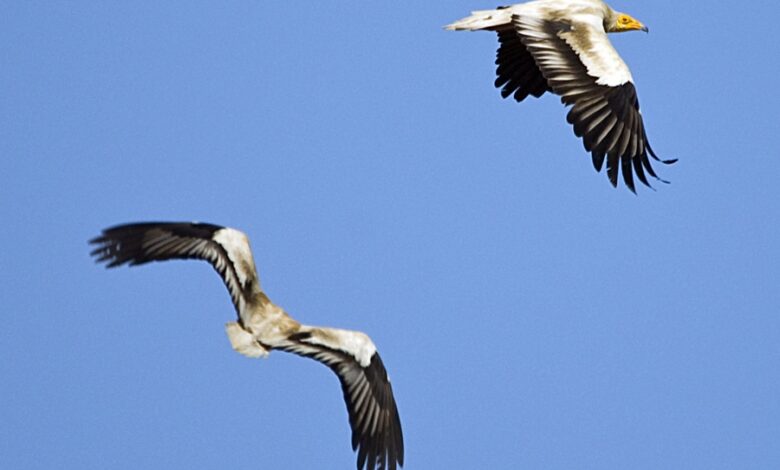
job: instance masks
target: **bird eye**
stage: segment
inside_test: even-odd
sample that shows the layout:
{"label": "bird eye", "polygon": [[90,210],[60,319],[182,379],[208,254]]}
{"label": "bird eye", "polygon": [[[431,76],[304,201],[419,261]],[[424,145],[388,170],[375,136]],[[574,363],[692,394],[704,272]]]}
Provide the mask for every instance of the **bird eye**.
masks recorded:
{"label": "bird eye", "polygon": [[630,22],[630,19],[628,17],[624,16],[622,16],[621,18],[620,16],[620,21],[622,24],[626,24]]}

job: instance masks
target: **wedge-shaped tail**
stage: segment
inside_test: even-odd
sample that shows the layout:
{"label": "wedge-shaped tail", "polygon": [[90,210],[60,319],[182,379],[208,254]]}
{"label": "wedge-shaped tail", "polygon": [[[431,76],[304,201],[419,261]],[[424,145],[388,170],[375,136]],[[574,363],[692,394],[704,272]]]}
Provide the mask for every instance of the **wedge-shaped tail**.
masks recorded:
{"label": "wedge-shaped tail", "polygon": [[446,30],[467,30],[471,31],[482,30],[495,30],[507,25],[511,24],[512,18],[511,9],[501,8],[503,9],[475,11],[469,16],[445,26]]}

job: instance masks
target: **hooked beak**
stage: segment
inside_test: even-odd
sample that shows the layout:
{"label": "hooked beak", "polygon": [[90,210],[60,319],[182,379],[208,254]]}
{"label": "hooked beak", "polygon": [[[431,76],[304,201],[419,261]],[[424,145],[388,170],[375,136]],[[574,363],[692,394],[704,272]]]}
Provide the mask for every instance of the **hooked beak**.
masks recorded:
{"label": "hooked beak", "polygon": [[638,20],[629,15],[625,14],[619,14],[618,18],[615,23],[613,31],[616,32],[635,31],[640,30],[645,32],[649,32],[648,27]]}

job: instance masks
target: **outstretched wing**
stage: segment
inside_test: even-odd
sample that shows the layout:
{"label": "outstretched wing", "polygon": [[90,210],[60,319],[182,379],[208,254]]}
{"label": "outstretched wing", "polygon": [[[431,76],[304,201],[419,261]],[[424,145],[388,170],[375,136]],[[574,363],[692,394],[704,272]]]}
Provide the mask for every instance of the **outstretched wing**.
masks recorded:
{"label": "outstretched wing", "polygon": [[102,235],[91,240],[90,243],[98,246],[90,253],[97,258],[97,262],[105,262],[109,269],[126,264],[132,266],[155,261],[163,261],[173,259],[201,259],[209,262],[221,277],[227,287],[240,318],[242,312],[261,290],[248,240],[244,233],[234,229],[211,224],[191,223],[152,222],[120,225],[103,230]]}
{"label": "outstretched wing", "polygon": [[497,88],[501,88],[501,97],[506,98],[512,95],[515,100],[520,102],[530,95],[539,98],[547,91],[552,91],[524,43],[512,24],[497,29],[499,45],[495,62],[497,66],[496,73],[497,77],[494,84]]}
{"label": "outstretched wing", "polygon": [[[400,421],[392,390],[385,368],[371,340],[362,333],[336,329],[307,327],[303,330],[291,335],[273,348],[313,358],[325,364],[337,374],[341,384],[352,430],[352,448],[358,452],[358,470],[395,469],[403,464],[403,439]],[[229,291],[241,319],[248,306],[262,293],[246,235],[237,230],[210,224],[161,222],[120,225],[107,229],[89,243],[98,246],[90,253],[110,268],[126,264],[135,265],[172,259],[201,259],[209,262],[221,276]]]}
{"label": "outstretched wing", "polygon": [[644,185],[650,186],[645,172],[659,180],[650,163],[649,157],[668,164],[677,160],[660,160],[653,151],[648,142],[635,90],[629,70],[609,41],[599,19],[594,17],[594,24],[587,22],[550,21],[536,17],[520,15],[513,18],[515,29],[552,90],[561,97],[563,104],[573,105],[566,119],[574,126],[574,133],[583,139],[584,146],[592,155],[594,167],[600,172],[606,158],[608,177],[613,186],[617,186],[618,168],[621,167],[624,182],[629,189],[635,192],[634,173]]}
{"label": "outstretched wing", "polygon": [[447,30],[484,30],[497,32],[499,41],[495,64],[497,64],[495,86],[501,89],[501,96],[506,98],[512,95],[516,101],[520,102],[530,95],[540,97],[547,91],[552,91],[535,63],[534,59],[525,46],[513,23],[513,7],[499,7],[495,10],[475,11],[469,16],[446,26]]}
{"label": "outstretched wing", "polygon": [[336,373],[341,384],[352,430],[352,449],[358,452],[357,469],[373,470],[378,469],[394,470],[403,465],[404,451],[401,424],[390,382],[379,354],[374,349],[369,358],[362,358],[364,365],[353,354],[337,347],[335,343],[325,341],[311,332],[302,332],[291,336],[289,345],[276,348],[303,356],[312,358],[326,365]]}

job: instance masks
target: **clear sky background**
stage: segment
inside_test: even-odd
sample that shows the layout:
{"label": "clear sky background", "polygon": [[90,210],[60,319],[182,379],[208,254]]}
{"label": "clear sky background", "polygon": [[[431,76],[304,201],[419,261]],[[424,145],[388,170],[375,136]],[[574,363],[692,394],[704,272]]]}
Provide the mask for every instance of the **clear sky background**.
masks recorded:
{"label": "clear sky background", "polygon": [[650,140],[661,157],[681,160],[655,169],[672,183],[634,194],[597,173],[565,119],[566,110],[553,95],[519,104],[501,98],[494,86],[495,34],[445,32],[441,26],[494,3],[479,0],[417,3],[228,1],[42,2],[0,1],[0,289],[3,302],[0,352],[0,468],[136,469],[141,468],[329,469],[355,468],[346,411],[336,376],[316,362],[276,351],[266,360],[251,360],[232,352],[222,326],[235,317],[226,289],[206,262],[173,262],[107,271],[92,261],[86,241],[113,224],[149,220],[199,220],[237,227],[249,234],[264,287],[271,298],[304,323],[362,330],[374,338],[391,376],[404,428],[408,469],[695,469],[780,469],[780,140],[776,1],[755,1],[739,6],[666,0],[612,2],[649,25],[651,32],[611,36],[634,75]]}

